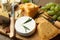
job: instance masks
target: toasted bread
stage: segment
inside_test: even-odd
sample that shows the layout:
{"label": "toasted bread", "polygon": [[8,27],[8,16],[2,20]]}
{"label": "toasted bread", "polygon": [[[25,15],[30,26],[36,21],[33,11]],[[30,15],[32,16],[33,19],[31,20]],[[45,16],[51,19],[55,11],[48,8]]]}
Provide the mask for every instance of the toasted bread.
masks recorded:
{"label": "toasted bread", "polygon": [[[58,34],[58,29],[53,25],[45,19],[44,18],[40,18],[40,22],[39,20],[40,23],[38,25],[38,27],[37,27],[40,38],[44,39],[48,39],[46,38],[50,39],[54,37]],[[41,21],[41,19],[42,19],[42,20]]]}

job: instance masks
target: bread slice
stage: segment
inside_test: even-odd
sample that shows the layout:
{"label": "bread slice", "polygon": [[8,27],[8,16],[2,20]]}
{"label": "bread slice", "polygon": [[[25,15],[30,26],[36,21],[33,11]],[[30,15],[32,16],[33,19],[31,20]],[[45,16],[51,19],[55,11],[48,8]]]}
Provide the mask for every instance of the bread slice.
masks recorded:
{"label": "bread slice", "polygon": [[[58,34],[58,29],[53,25],[45,19],[44,18],[40,18],[40,20],[37,28],[38,30],[39,35],[41,39],[48,39],[46,38],[50,39],[54,37]],[[42,20],[41,21],[41,19],[42,19]]]}
{"label": "bread slice", "polygon": [[[40,23],[46,21],[45,20],[44,18],[40,16],[41,17],[39,17],[35,19],[36,23]],[[43,21],[43,20],[44,20],[45,21]]]}

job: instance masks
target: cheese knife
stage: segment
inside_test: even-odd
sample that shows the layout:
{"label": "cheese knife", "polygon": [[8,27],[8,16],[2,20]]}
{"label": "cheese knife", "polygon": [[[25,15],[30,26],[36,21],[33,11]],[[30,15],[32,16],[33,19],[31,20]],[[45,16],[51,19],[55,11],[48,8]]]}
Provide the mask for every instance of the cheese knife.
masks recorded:
{"label": "cheese knife", "polygon": [[42,14],[42,18],[43,17],[53,24],[58,28],[60,29],[60,22],[58,21],[53,20],[53,19],[45,14]]}

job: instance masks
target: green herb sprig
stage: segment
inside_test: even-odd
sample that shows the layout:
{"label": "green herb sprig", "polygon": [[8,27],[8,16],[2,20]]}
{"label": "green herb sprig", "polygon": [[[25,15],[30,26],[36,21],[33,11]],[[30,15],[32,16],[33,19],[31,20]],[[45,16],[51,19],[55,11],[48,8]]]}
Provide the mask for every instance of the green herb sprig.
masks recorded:
{"label": "green herb sprig", "polygon": [[24,27],[26,33],[28,29],[29,31],[30,29],[24,25],[25,24],[31,21],[33,19],[29,18],[28,20],[24,22],[22,26]]}
{"label": "green herb sprig", "polygon": [[24,24],[25,24],[31,21],[32,19],[29,18],[28,20],[23,23]]}
{"label": "green herb sprig", "polygon": [[30,29],[23,25],[24,29],[25,27],[25,32],[27,32],[27,30],[31,30]]}

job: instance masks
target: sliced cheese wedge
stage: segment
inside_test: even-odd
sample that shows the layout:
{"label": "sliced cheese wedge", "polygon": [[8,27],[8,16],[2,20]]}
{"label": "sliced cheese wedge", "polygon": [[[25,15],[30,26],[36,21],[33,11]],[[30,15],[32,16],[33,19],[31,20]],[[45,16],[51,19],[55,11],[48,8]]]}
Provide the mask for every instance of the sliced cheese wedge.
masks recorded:
{"label": "sliced cheese wedge", "polygon": [[[53,25],[49,22],[43,18],[42,19],[44,20],[40,20],[40,22],[37,29],[38,29],[38,31],[40,38],[45,39],[47,38],[50,39],[54,37],[58,34],[58,29]],[[40,17],[40,19],[41,19],[41,18]]]}
{"label": "sliced cheese wedge", "polygon": [[21,12],[23,12],[21,10],[17,10],[16,12],[15,10],[15,19],[17,19],[23,16]]}
{"label": "sliced cheese wedge", "polygon": [[35,14],[36,15],[39,8],[38,6],[32,3],[27,3],[19,5],[19,9],[22,10],[22,14],[25,16],[29,16],[34,18]]}
{"label": "sliced cheese wedge", "polygon": [[30,17],[24,16],[22,17],[17,19],[15,24],[15,28],[18,34],[22,35],[23,36],[29,36],[35,32],[36,25],[35,21]]}

